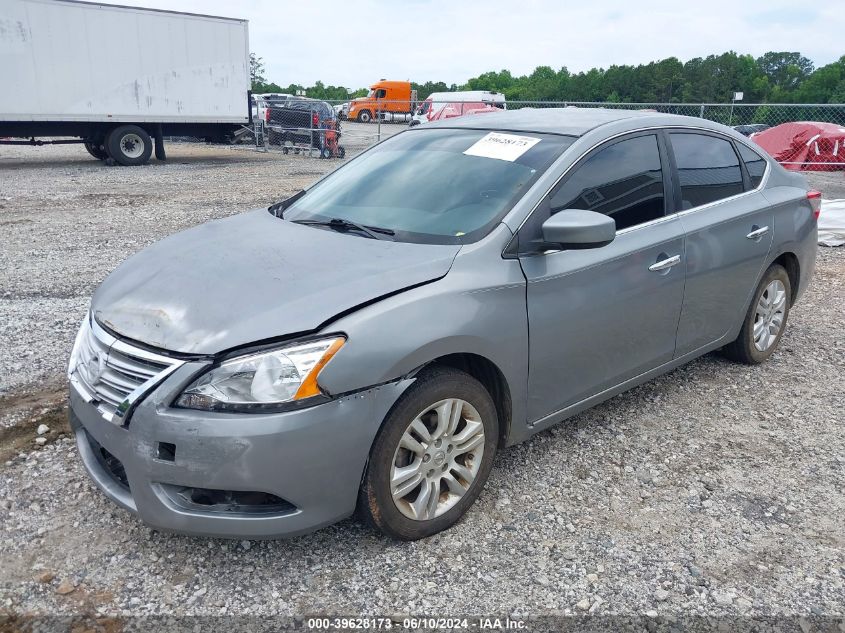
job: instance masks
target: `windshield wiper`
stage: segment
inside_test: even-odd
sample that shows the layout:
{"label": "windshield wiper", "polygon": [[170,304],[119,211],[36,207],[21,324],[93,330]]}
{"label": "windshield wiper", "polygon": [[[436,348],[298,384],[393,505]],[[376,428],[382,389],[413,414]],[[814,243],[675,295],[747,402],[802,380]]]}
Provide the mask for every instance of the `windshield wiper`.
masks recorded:
{"label": "windshield wiper", "polygon": [[387,239],[387,236],[392,236],[396,234],[392,229],[380,227],[363,225],[341,218],[332,218],[329,220],[312,220],[308,219],[298,220],[292,220],[293,223],[308,225],[324,226],[342,231],[355,230],[365,234],[369,237],[375,239]]}

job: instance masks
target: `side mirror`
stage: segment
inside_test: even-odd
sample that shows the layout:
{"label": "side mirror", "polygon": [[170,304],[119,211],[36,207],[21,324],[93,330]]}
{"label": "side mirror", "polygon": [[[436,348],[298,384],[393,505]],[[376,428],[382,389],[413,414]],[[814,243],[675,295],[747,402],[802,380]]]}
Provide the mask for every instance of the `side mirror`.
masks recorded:
{"label": "side mirror", "polygon": [[616,224],[613,218],[593,211],[573,209],[567,209],[554,214],[542,224],[542,234],[545,242],[572,249],[579,249],[596,248],[607,245],[614,240],[616,232]]}

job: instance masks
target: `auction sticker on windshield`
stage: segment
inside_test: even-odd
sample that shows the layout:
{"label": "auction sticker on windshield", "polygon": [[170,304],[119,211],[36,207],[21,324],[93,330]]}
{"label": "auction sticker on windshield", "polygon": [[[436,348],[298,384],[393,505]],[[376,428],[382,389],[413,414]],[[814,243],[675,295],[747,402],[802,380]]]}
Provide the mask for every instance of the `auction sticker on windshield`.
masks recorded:
{"label": "auction sticker on windshield", "polygon": [[541,141],[537,138],[495,132],[491,132],[479,140],[462,153],[466,155],[485,157],[513,162],[535,145]]}

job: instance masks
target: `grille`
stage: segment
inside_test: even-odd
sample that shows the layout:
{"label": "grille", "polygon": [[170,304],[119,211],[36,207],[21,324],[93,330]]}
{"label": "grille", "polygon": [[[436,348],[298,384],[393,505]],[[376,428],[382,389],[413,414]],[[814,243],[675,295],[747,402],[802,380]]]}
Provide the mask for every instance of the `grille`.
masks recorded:
{"label": "grille", "polygon": [[137,348],[117,339],[86,319],[79,334],[71,359],[70,378],[85,399],[95,404],[104,418],[111,421],[121,404],[131,400],[130,396],[140,388],[149,389],[181,363],[175,360]]}

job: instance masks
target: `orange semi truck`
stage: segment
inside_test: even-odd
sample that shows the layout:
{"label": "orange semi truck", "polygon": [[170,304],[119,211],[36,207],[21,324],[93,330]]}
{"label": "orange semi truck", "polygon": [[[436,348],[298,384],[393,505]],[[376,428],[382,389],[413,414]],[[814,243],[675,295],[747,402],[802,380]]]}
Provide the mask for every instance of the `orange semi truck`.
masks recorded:
{"label": "orange semi truck", "polygon": [[348,119],[366,123],[375,119],[380,112],[384,117],[393,119],[397,115],[410,117],[416,105],[416,91],[411,89],[411,84],[407,81],[388,81],[383,79],[371,85],[369,94],[365,97],[357,98],[351,101],[348,114]]}

